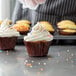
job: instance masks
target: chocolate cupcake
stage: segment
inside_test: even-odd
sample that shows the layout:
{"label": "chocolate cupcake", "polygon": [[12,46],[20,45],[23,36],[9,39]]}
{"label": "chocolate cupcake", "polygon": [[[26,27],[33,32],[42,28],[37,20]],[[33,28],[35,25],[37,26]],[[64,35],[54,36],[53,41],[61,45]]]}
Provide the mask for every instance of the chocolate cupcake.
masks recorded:
{"label": "chocolate cupcake", "polygon": [[41,27],[43,26],[39,24],[41,23],[37,23],[32,29],[33,30],[29,33],[28,34],[28,35],[24,37],[24,42],[25,46],[27,49],[28,55],[31,56],[47,56],[48,54],[49,48],[51,43],[53,39],[53,36],[45,29],[43,28],[45,27]]}
{"label": "chocolate cupcake", "polygon": [[18,33],[15,29],[11,29],[7,22],[9,20],[5,19],[7,20],[4,20],[0,27],[0,49],[3,50],[7,50],[8,49],[9,50],[14,49],[16,42],[18,36],[20,36],[19,31]]}
{"label": "chocolate cupcake", "polygon": [[47,56],[50,45],[51,42],[50,41],[46,42],[47,41],[38,41],[34,42],[30,41],[31,42],[24,41],[25,45],[26,45],[27,51],[29,56]]}
{"label": "chocolate cupcake", "polygon": [[3,50],[9,50],[14,49],[16,43],[17,37],[0,37],[0,49]]}

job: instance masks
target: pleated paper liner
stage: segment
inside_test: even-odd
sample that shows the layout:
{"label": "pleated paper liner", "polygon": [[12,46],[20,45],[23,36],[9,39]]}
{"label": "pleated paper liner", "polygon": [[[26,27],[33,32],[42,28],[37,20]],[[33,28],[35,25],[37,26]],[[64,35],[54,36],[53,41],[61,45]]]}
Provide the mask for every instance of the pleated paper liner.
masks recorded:
{"label": "pleated paper liner", "polygon": [[62,30],[60,30],[58,31],[60,35],[76,35],[76,32],[65,32]]}
{"label": "pleated paper liner", "polygon": [[0,50],[10,50],[14,49],[14,48],[16,44],[17,37],[0,37]]}
{"label": "pleated paper liner", "polygon": [[37,56],[35,57],[39,56],[37,57],[42,56],[47,56],[51,42],[49,41],[42,41],[30,42],[24,41],[25,46],[27,49],[28,55],[31,56]]}

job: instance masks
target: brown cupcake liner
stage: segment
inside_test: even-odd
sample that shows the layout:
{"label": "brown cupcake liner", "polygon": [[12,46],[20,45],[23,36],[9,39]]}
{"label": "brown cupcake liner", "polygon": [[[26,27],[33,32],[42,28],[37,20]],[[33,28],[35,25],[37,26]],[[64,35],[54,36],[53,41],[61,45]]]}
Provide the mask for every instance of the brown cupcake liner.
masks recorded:
{"label": "brown cupcake liner", "polygon": [[54,35],[55,31],[53,32],[51,32],[49,31],[50,34]]}
{"label": "brown cupcake liner", "polygon": [[26,45],[27,51],[29,56],[47,56],[50,45],[51,42],[50,41],[48,42],[39,41],[37,42],[28,42],[24,41],[25,47]]}
{"label": "brown cupcake liner", "polygon": [[22,35],[28,35],[26,34],[30,31],[21,31],[23,32],[19,32],[21,36]]}
{"label": "brown cupcake liner", "polygon": [[76,35],[76,32],[65,32],[61,30],[59,30],[59,34],[64,35]]}
{"label": "brown cupcake liner", "polygon": [[14,49],[16,43],[17,37],[0,37],[0,49],[3,50],[9,50]]}

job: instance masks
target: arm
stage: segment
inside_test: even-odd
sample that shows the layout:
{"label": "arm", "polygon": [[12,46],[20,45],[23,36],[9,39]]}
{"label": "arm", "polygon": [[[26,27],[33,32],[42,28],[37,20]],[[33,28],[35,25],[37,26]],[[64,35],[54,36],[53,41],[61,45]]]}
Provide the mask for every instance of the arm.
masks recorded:
{"label": "arm", "polygon": [[14,10],[12,17],[12,22],[15,23],[16,21],[21,19],[22,17],[22,4],[17,0],[16,1],[16,2]]}

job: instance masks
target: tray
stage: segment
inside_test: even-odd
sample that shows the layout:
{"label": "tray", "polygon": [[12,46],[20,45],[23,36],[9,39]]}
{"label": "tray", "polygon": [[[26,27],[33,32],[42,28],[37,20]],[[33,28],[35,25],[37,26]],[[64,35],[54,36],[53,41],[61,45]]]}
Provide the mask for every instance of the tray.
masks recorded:
{"label": "tray", "polygon": [[[76,35],[68,35],[70,36],[64,35],[59,35],[58,33],[54,33],[54,39],[56,40],[60,39],[61,40],[66,40],[71,39],[72,40],[76,40]],[[18,39],[19,40],[23,40],[24,36],[25,35],[21,35]]]}

